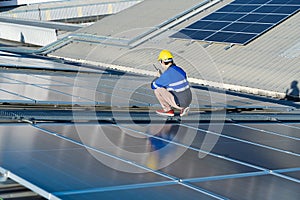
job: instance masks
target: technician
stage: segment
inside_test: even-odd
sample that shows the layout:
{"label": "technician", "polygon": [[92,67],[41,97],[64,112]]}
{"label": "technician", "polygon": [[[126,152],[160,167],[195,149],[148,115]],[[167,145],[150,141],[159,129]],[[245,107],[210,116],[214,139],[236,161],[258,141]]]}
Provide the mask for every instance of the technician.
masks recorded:
{"label": "technician", "polygon": [[171,52],[167,50],[162,50],[159,55],[158,59],[164,71],[160,76],[151,83],[151,88],[153,89],[156,96],[162,107],[162,109],[156,111],[157,114],[167,116],[175,116],[174,109],[180,110],[180,116],[183,116],[187,114],[190,108],[189,109],[192,99],[192,95],[186,73],[183,69],[179,67],[174,63],[173,56]]}

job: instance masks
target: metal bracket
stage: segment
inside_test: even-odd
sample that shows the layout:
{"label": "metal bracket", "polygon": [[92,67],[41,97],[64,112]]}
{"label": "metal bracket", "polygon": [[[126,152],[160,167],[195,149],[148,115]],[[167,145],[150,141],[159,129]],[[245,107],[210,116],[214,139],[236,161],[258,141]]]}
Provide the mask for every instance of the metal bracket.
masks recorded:
{"label": "metal bracket", "polygon": [[0,182],[4,182],[7,181],[8,177],[8,171],[3,171],[5,172],[0,172]]}
{"label": "metal bracket", "polygon": [[230,45],[225,47],[224,50],[228,50],[234,46],[234,44],[230,44]]}
{"label": "metal bracket", "polygon": [[214,42],[210,42],[205,44],[204,43],[203,48],[206,48],[212,45],[213,43]]}

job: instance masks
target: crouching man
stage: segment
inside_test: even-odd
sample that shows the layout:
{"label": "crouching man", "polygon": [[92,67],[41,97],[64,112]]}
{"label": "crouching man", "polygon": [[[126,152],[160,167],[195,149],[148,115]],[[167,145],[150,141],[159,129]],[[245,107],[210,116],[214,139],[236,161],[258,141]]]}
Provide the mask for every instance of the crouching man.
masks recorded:
{"label": "crouching man", "polygon": [[158,56],[158,60],[163,68],[164,68],[164,72],[156,79],[151,83],[151,88],[153,89],[156,96],[162,107],[162,109],[156,111],[157,114],[167,116],[174,116],[174,109],[180,110],[180,116],[183,116],[187,114],[192,100],[192,95],[185,71],[181,68],[176,65],[173,60],[173,56],[171,52],[167,50],[162,50]]}

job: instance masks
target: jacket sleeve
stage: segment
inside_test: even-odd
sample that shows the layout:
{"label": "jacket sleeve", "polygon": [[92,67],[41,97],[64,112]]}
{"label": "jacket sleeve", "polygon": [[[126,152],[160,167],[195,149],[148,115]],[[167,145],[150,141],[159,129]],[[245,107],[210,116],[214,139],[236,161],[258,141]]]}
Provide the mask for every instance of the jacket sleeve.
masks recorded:
{"label": "jacket sleeve", "polygon": [[153,89],[162,88],[160,87],[166,88],[170,83],[169,75],[167,71],[163,73],[159,78],[155,79],[154,80],[151,84],[151,88]]}

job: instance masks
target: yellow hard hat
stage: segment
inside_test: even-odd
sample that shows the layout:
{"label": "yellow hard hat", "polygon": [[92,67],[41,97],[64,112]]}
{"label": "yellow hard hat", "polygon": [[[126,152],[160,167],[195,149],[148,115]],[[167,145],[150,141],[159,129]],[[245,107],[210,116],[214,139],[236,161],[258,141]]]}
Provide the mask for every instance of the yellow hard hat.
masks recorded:
{"label": "yellow hard hat", "polygon": [[159,55],[158,57],[158,61],[162,61],[161,60],[165,62],[169,62],[173,60],[173,56],[171,52],[167,50],[162,50]]}

